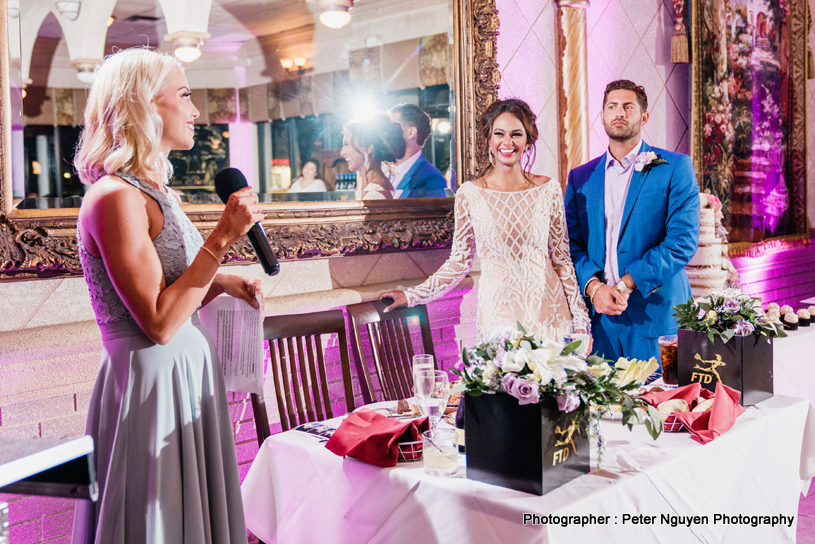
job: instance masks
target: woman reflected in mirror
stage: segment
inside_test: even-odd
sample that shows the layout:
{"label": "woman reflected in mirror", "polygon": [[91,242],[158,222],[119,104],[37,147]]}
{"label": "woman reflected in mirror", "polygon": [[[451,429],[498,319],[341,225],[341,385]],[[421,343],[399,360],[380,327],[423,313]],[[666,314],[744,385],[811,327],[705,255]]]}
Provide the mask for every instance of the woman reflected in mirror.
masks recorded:
{"label": "woman reflected in mirror", "polygon": [[310,159],[302,166],[301,175],[292,183],[287,192],[291,193],[312,192],[323,192],[328,191],[326,184],[323,180],[318,178],[319,166],[315,159]]}
{"label": "woman reflected in mirror", "polygon": [[384,172],[382,166],[383,162],[393,162],[403,157],[406,150],[406,146],[401,127],[383,114],[376,114],[367,119],[349,122],[343,129],[343,145],[340,154],[347,162],[349,169],[357,173],[357,198],[363,200],[394,199],[395,190],[388,177]]}

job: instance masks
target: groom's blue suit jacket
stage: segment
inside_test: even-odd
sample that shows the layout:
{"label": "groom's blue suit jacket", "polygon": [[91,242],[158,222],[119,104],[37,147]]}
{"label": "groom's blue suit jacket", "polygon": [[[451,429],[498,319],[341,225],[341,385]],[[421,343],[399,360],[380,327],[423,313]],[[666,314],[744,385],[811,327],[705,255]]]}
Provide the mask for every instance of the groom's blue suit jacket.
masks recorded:
{"label": "groom's blue suit jacket", "polygon": [[[676,327],[672,306],[687,301],[691,294],[689,283],[684,268],[697,250],[700,218],[699,191],[691,159],[686,155],[650,147],[644,141],[640,152],[653,151],[668,163],[654,166],[643,172],[633,171],[623,213],[618,243],[618,273],[620,278],[628,272],[638,287],[628,299],[628,315],[640,334],[650,338],[669,333]],[[593,275],[603,279],[606,256],[604,195],[606,154],[570,171],[565,196],[565,204],[571,254],[580,286],[583,290]]]}

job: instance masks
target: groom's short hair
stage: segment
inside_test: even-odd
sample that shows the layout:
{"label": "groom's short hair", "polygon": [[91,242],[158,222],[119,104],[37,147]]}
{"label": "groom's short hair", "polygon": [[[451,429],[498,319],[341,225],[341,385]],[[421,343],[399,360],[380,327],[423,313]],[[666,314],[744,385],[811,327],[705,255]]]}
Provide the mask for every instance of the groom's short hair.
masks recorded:
{"label": "groom's short hair", "polygon": [[425,142],[431,133],[431,117],[417,105],[408,103],[404,103],[395,106],[390,109],[390,115],[399,114],[404,122],[411,126],[415,127],[417,131],[416,139],[419,146],[423,146]]}
{"label": "groom's short hair", "polygon": [[622,80],[611,81],[606,87],[603,100],[603,107],[605,107],[609,93],[618,90],[628,90],[635,93],[639,104],[643,113],[647,111],[648,99],[644,88],[629,80],[621,79]]}

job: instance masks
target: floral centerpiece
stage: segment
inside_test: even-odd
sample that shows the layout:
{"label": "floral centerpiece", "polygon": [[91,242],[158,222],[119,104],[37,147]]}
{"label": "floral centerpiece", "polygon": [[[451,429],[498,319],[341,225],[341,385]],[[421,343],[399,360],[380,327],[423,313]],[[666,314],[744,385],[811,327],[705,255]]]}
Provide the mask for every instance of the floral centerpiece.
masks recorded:
{"label": "floral centerpiece", "polygon": [[588,414],[595,432],[600,418],[615,404],[621,407],[623,423],[631,428],[641,417],[634,409],[639,408],[646,413],[645,426],[655,440],[662,430],[662,423],[655,408],[638,399],[638,388],[659,367],[655,358],[645,361],[621,359],[615,364],[593,355],[585,359],[575,355],[581,341],[566,345],[549,340],[538,333],[528,334],[519,323],[516,329],[508,328],[494,334],[485,342],[471,349],[463,349],[461,369],[452,371],[462,377],[467,394],[474,396],[492,393],[503,392],[515,397],[520,405],[554,401],[560,412],[572,414],[576,420]]}
{"label": "floral centerpiece", "polygon": [[674,306],[678,325],[677,367],[679,386],[698,383],[713,392],[719,382],[741,392],[740,402],[745,408],[773,396],[773,354],[772,339],[786,336],[780,323],[763,312],[760,300],[733,289],[726,289],[717,293],[689,299],[687,303]]}
{"label": "floral centerpiece", "polygon": [[731,289],[726,289],[721,292],[689,299],[687,303],[674,306],[675,314],[680,328],[706,333],[711,343],[717,335],[725,343],[737,336],[748,336],[753,334],[770,338],[786,336],[780,324],[767,318],[762,310],[761,301]]}

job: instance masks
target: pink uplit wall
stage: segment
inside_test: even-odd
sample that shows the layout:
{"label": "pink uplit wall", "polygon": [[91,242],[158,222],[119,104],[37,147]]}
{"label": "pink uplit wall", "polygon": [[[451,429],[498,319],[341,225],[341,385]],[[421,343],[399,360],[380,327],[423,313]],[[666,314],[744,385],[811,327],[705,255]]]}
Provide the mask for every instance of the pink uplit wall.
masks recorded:
{"label": "pink uplit wall", "polygon": [[552,0],[497,0],[500,22],[500,31],[497,44],[497,60],[502,77],[499,98],[517,97],[527,101],[538,118],[537,123],[540,135],[537,145],[537,157],[532,172],[558,178],[558,161],[556,71],[555,10]]}
{"label": "pink uplit wall", "polygon": [[649,102],[650,121],[643,129],[643,139],[653,146],[689,154],[689,127],[690,123],[689,64],[674,65],[670,60],[671,40],[674,21],[673,2],[658,0],[609,0],[592,3],[587,13],[588,42],[587,47],[590,131],[590,156],[595,157],[606,151],[608,140],[603,128],[601,116],[603,91],[607,83],[617,79],[629,79],[645,87]]}

